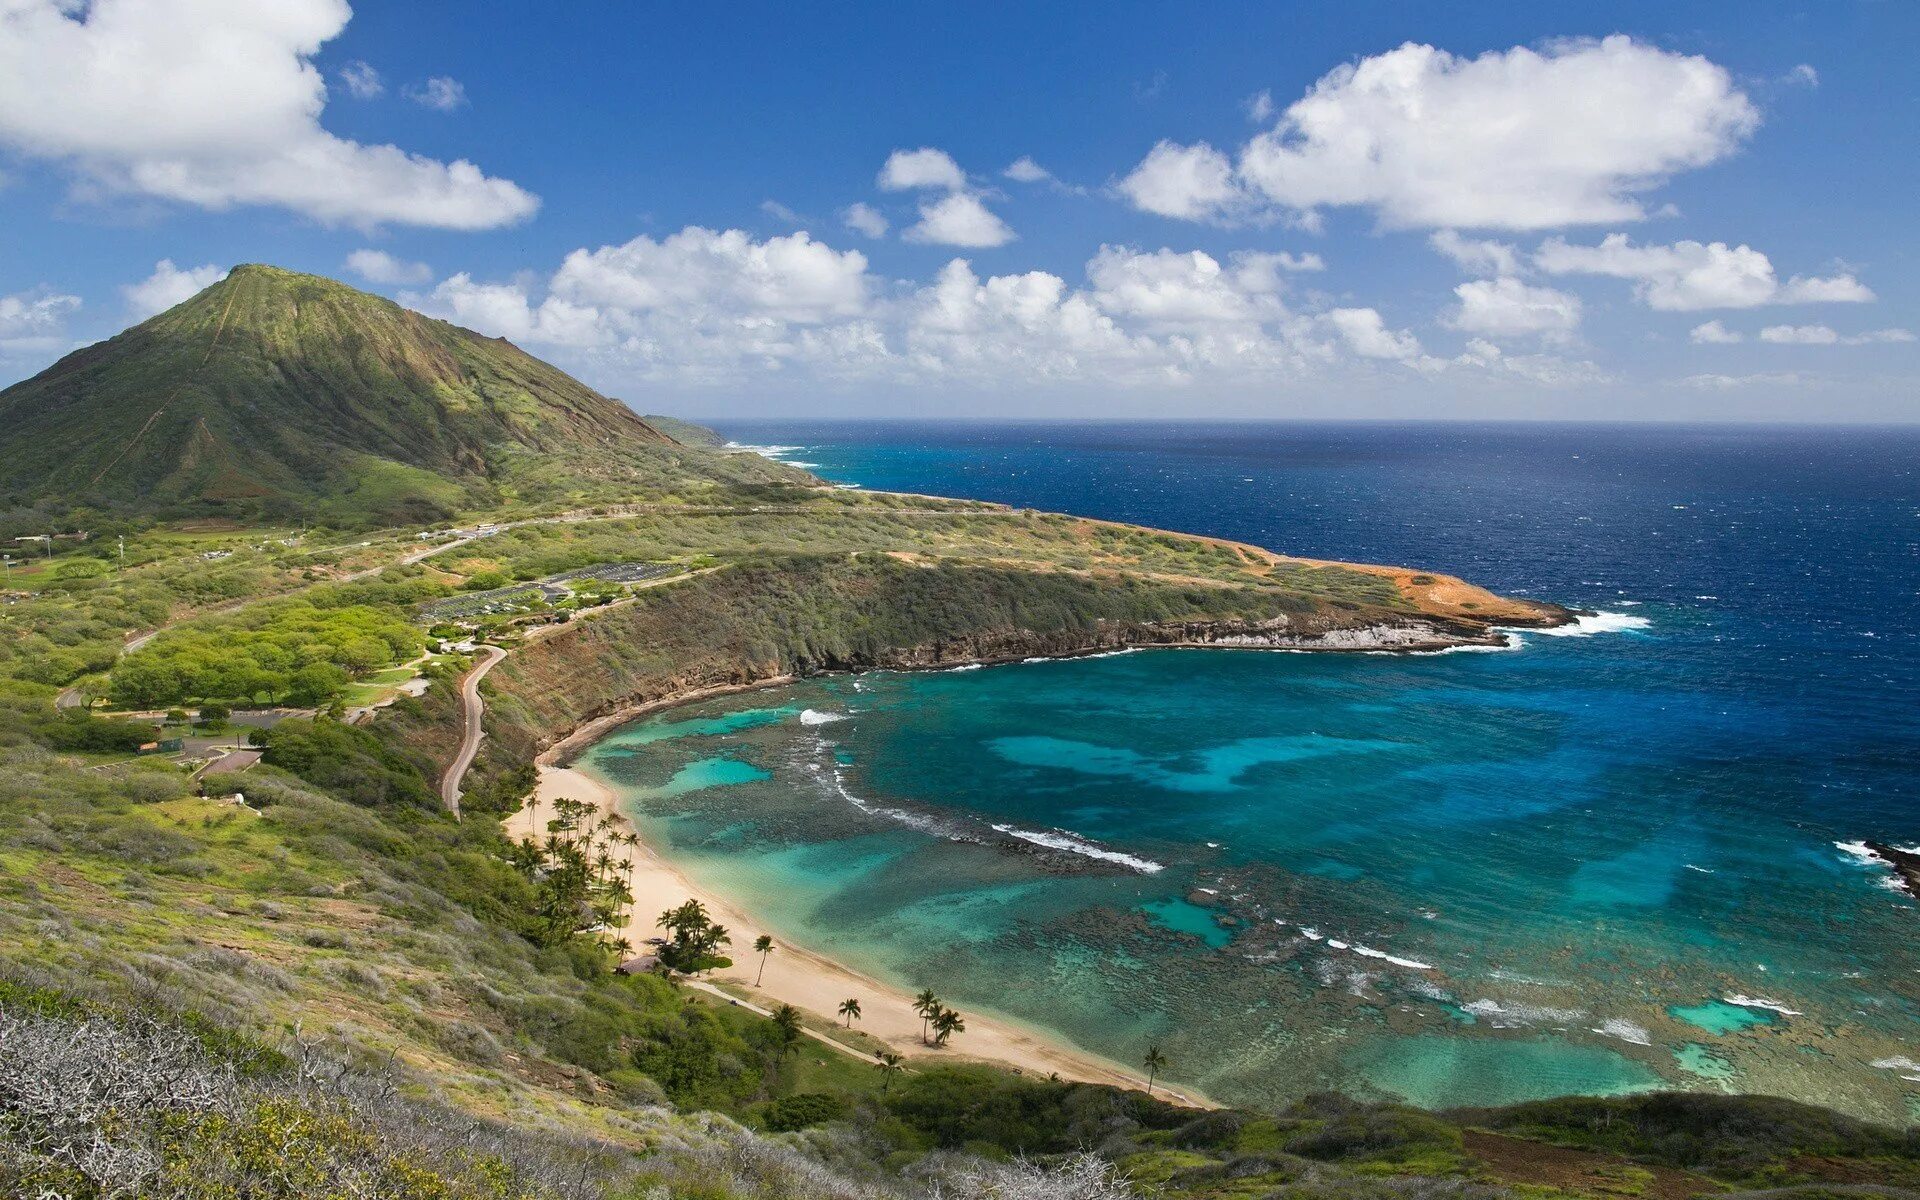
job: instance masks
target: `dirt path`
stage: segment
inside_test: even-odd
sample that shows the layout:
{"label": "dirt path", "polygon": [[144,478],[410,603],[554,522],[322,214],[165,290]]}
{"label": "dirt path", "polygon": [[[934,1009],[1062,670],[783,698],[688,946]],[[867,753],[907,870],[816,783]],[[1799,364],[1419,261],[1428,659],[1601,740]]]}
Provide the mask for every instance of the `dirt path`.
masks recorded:
{"label": "dirt path", "polygon": [[506,652],[498,647],[487,645],[478,647],[484,657],[461,680],[461,693],[464,727],[463,741],[459,751],[443,776],[440,791],[447,809],[457,818],[460,814],[460,784],[478,751],[483,732],[484,703],[479,693],[479,684],[486,674],[505,658]]}

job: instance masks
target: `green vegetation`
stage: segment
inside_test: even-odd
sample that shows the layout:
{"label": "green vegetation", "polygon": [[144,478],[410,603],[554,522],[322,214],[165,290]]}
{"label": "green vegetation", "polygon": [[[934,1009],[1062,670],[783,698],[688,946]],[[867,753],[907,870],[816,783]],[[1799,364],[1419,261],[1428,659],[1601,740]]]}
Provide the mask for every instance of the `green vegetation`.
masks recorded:
{"label": "green vegetation", "polygon": [[0,444],[0,491],[53,512],[79,503],[119,510],[260,514],[292,511],[344,523],[426,522],[506,502],[697,494],[730,484],[804,479],[801,473],[750,457],[716,455],[687,449],[614,402],[507,343],[436,321],[331,280],[248,264],[193,298],[104,342],[74,352],[38,376],[0,392],[0,413],[9,434]]}

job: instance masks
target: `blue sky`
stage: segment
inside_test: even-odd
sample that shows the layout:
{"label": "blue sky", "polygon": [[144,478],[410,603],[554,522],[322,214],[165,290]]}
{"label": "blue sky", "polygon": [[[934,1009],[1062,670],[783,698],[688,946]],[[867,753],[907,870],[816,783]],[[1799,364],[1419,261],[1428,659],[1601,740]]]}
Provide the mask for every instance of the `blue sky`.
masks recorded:
{"label": "blue sky", "polygon": [[1920,283],[1915,283],[1919,9],[1911,4],[1261,4],[693,6],[473,5],[224,0],[0,0],[0,383],[21,377],[251,260],[333,275],[518,343],[645,409],[704,415],[1161,415],[1893,420],[1920,419]]}

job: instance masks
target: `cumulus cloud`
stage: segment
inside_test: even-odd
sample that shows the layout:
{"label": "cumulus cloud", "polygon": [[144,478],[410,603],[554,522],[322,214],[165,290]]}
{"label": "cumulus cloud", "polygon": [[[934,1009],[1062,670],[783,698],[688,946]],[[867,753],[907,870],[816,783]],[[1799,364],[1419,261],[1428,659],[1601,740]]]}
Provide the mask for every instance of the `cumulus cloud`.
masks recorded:
{"label": "cumulus cloud", "polygon": [[[938,148],[925,147],[911,151],[897,150],[888,157],[878,176],[878,185],[885,190],[933,190],[947,193],[919,205],[920,220],[901,234],[904,241],[971,248],[994,248],[1015,240],[1017,234],[985,204],[979,193],[970,189],[966,175],[951,156]],[[1029,158],[1017,162],[1036,166]]]}
{"label": "cumulus cloud", "polygon": [[1790,69],[1783,78],[1781,82],[1812,88],[1818,88],[1820,81],[1817,70],[1811,64],[1801,63]]}
{"label": "cumulus cloud", "polygon": [[986,207],[979,197],[969,192],[956,192],[921,205],[919,211],[921,219],[902,234],[903,239],[912,242],[974,248],[998,247],[1014,240],[1017,236],[1003,220]]}
{"label": "cumulus cloud", "polygon": [[379,98],[385,91],[385,86],[378,71],[368,63],[355,59],[342,67],[338,73],[341,83],[352,98],[365,101]]}
{"label": "cumulus cloud", "polygon": [[368,248],[352,251],[346,258],[344,265],[347,270],[368,282],[380,285],[419,285],[431,281],[433,272],[426,263],[404,260],[384,251]]}
{"label": "cumulus cloud", "polygon": [[120,290],[135,318],[144,319],[177,305],[225,277],[227,270],[212,263],[186,269],[178,268],[170,259],[162,259],[156,265],[152,274],[140,282],[122,286]]}
{"label": "cumulus cloud", "polygon": [[1874,299],[1873,293],[1848,273],[1823,279],[1795,277],[1782,286],[1767,255],[1750,247],[1692,241],[1634,246],[1625,234],[1615,233],[1594,246],[1575,245],[1557,237],[1544,242],[1533,256],[1536,267],[1552,275],[1587,274],[1631,280],[1637,297],[1654,309],[1669,311],[1753,307],[1769,304],[1825,302],[1864,302]]}
{"label": "cumulus cloud", "polygon": [[443,112],[452,112],[466,106],[468,102],[464,85],[457,80],[447,76],[429,77],[421,84],[407,89],[407,98],[422,106]]}
{"label": "cumulus cloud", "polygon": [[1689,340],[1695,344],[1724,345],[1741,343],[1745,336],[1739,332],[1728,329],[1720,320],[1714,319],[1698,325],[1690,331]]}
{"label": "cumulus cloud", "polygon": [[1224,153],[1203,142],[1188,147],[1164,140],[1157,144],[1134,170],[1117,184],[1117,190],[1139,210],[1163,216],[1191,220],[1216,219],[1225,217],[1243,204],[1242,192],[1234,178],[1232,163]]}
{"label": "cumulus cloud", "polygon": [[0,358],[49,355],[67,345],[66,319],[83,306],[79,297],[41,288],[7,295],[0,295]]}
{"label": "cumulus cloud", "polygon": [[1257,202],[1307,214],[1328,206],[1369,208],[1386,227],[1497,228],[1527,230],[1643,219],[1643,195],[1679,172],[1712,163],[1732,153],[1759,123],[1758,113],[1722,66],[1616,36],[1486,53],[1472,60],[1414,43],[1334,69],[1285,110],[1274,128],[1249,140],[1233,163],[1212,147],[1161,142],[1121,188],[1143,210],[1190,219],[1212,218]]}
{"label": "cumulus cloud", "polygon": [[1510,354],[1483,338],[1469,339],[1464,352],[1451,361],[1451,366],[1480,369],[1491,375],[1508,377],[1544,387],[1565,388],[1595,385],[1612,381],[1613,377],[1589,360],[1573,360],[1547,353]]}
{"label": "cumulus cloud", "polygon": [[1270,89],[1263,89],[1245,99],[1243,106],[1249,120],[1255,123],[1263,123],[1271,119],[1276,110]]}
{"label": "cumulus cloud", "polygon": [[1495,338],[1531,335],[1566,336],[1579,326],[1582,313],[1581,301],[1576,296],[1555,289],[1529,285],[1507,275],[1495,279],[1466,282],[1453,289],[1461,304],[1445,318],[1451,328]]}
{"label": "cumulus cloud", "polygon": [[925,283],[876,278],[859,251],[834,249],[802,233],[758,240],[743,232],[690,228],[668,237],[573,252],[552,275],[491,282],[458,273],[410,303],[491,334],[555,347],[571,363],[625,380],[734,385],[770,376],[927,386],[1038,383],[1129,386],[1203,381],[1240,385],[1290,379],[1364,359],[1426,371],[1449,365],[1424,358],[1413,334],[1389,328],[1372,309],[1297,312],[1286,301],[1288,278],[1304,261],[1286,253],[1245,251],[1220,258],[1204,253],[1104,245],[1087,264],[1081,284],[1044,270],[983,276],[965,259],[953,259]]}
{"label": "cumulus cloud", "polygon": [[1003,170],[1002,174],[1007,178],[1024,183],[1036,183],[1051,180],[1054,175],[1039,164],[1030,156],[1023,155]]}
{"label": "cumulus cloud", "polygon": [[841,211],[841,218],[846,227],[868,238],[877,239],[885,237],[890,228],[890,221],[876,209],[863,202],[856,202]]}
{"label": "cumulus cloud", "polygon": [[1411,360],[1421,356],[1421,348],[1417,338],[1409,332],[1389,330],[1377,310],[1368,307],[1333,309],[1324,318],[1339,334],[1353,352],[1365,358]]}
{"label": "cumulus cloud", "polygon": [[1829,326],[1815,324],[1795,326],[1782,324],[1763,328],[1759,334],[1760,340],[1767,343],[1787,345],[1854,346],[1871,344],[1908,343],[1916,340],[1913,333],[1904,329],[1892,328],[1844,336]]}
{"label": "cumulus cloud", "polygon": [[1518,275],[1522,269],[1518,250],[1513,244],[1489,240],[1467,239],[1451,228],[1437,231],[1430,236],[1429,243],[1435,250],[1451,260],[1466,271],[1478,274],[1505,276]]}
{"label": "cumulus cloud", "polygon": [[538,199],[510,181],[489,177],[470,162],[441,162],[388,145],[370,145],[334,136],[320,125],[328,88],[311,60],[323,44],[339,34],[351,14],[344,0],[278,0],[270,5],[224,0],[8,0],[0,10],[0,142],[21,154],[63,162],[94,189],[153,197],[215,210],[246,204],[282,207],[326,223],[372,226],[393,223],[460,229],[492,228],[522,220],[537,208]]}
{"label": "cumulus cloud", "polygon": [[878,175],[877,184],[884,190],[896,191],[935,188],[952,191],[963,190],[967,185],[966,176],[952,157],[944,151],[930,146],[910,151],[896,150],[887,159]]}

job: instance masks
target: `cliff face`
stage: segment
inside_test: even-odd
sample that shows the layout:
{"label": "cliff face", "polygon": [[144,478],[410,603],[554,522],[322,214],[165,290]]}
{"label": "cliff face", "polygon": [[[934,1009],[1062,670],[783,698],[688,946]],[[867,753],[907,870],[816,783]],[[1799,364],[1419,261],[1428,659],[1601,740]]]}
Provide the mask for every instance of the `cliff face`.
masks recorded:
{"label": "cliff face", "polygon": [[[487,745],[479,769],[489,775],[518,768],[586,723],[691,693],[832,671],[926,668],[1156,646],[1220,647],[1340,651],[1433,649],[1462,644],[1496,644],[1504,637],[1488,620],[1425,612],[1412,604],[1313,603],[1283,588],[1183,586],[1134,578],[1102,578],[991,567],[908,564],[884,557],[852,559],[801,559],[741,566],[656,590],[635,604],[599,615],[517,649],[488,679]],[[1503,616],[1503,623],[1551,624],[1565,618],[1562,610],[1539,606]]]}

